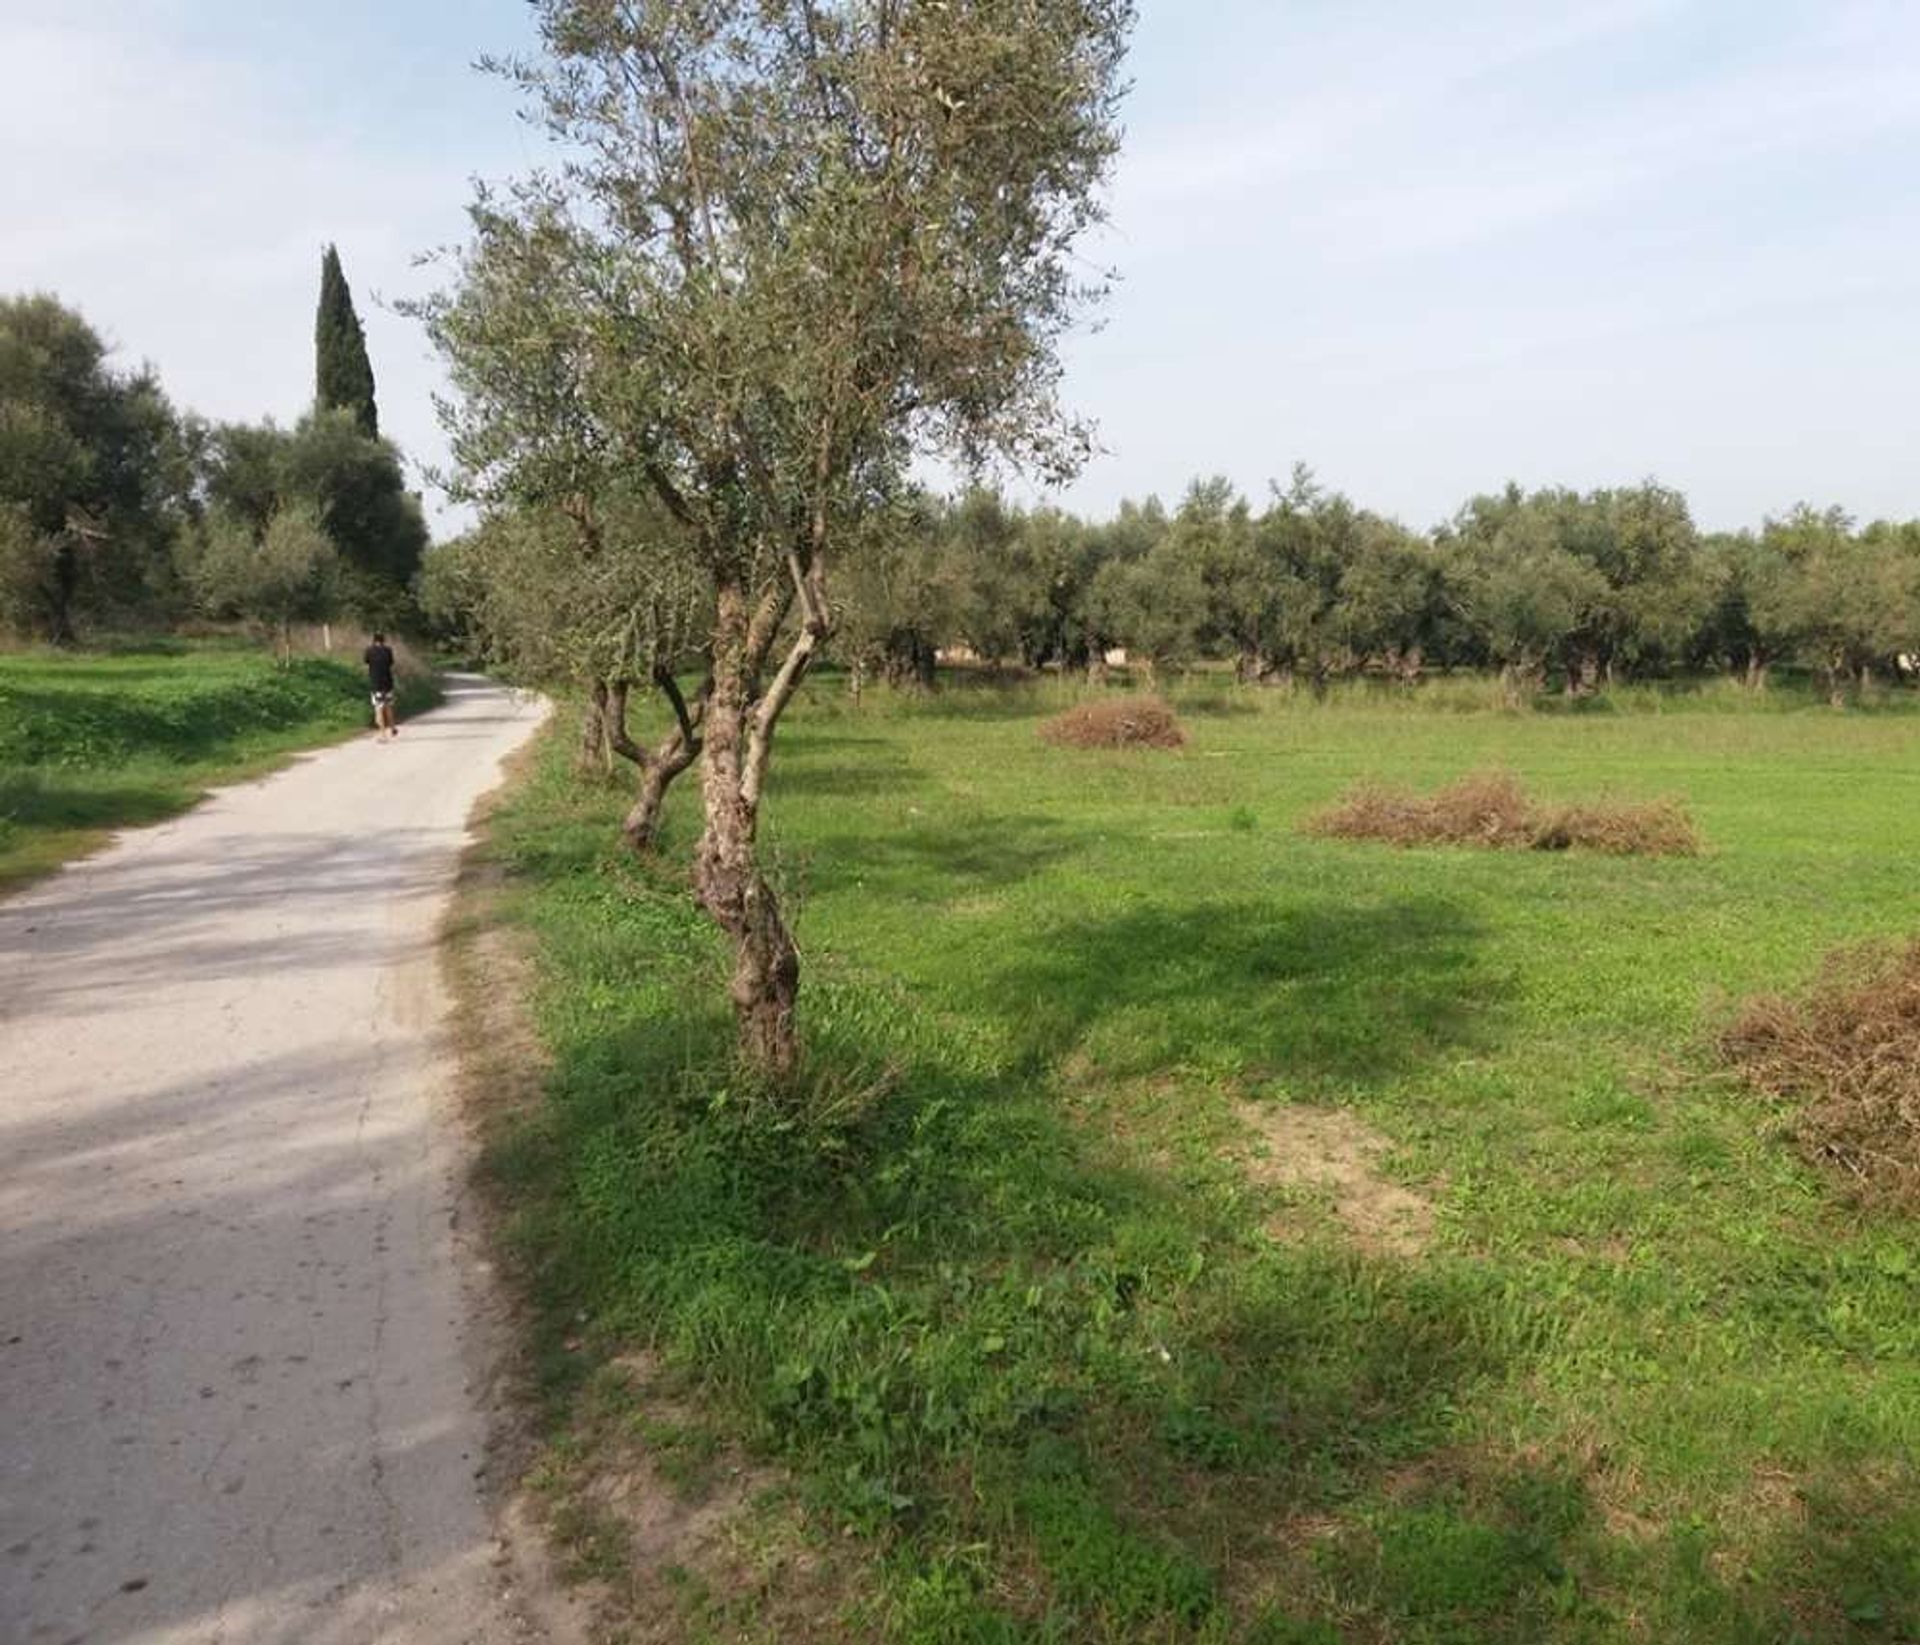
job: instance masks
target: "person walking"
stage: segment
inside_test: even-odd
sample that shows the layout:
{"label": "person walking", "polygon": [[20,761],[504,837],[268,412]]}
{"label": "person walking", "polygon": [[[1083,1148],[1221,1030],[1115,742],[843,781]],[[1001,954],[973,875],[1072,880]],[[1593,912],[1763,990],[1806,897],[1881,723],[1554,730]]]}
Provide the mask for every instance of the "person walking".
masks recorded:
{"label": "person walking", "polygon": [[395,661],[394,654],[383,633],[375,633],[363,656],[363,660],[367,669],[377,737],[382,739],[395,738],[398,734],[395,712]]}

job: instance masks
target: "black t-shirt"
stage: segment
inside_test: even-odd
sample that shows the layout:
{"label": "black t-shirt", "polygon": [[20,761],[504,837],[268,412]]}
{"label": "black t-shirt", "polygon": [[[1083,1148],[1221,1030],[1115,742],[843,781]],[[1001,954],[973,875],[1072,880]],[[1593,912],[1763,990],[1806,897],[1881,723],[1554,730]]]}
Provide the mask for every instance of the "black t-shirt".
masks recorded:
{"label": "black t-shirt", "polygon": [[384,644],[375,644],[368,647],[364,654],[363,660],[367,668],[371,689],[379,693],[391,693],[395,690],[394,673],[394,655],[390,647]]}

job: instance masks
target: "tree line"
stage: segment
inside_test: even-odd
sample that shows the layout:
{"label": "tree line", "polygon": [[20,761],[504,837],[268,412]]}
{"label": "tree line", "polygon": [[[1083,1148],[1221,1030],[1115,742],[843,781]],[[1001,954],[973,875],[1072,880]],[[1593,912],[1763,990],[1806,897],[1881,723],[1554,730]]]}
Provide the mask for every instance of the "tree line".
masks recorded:
{"label": "tree line", "polygon": [[[1549,690],[1588,696],[1617,681],[1725,672],[1760,690],[1781,665],[1807,671],[1838,704],[1875,681],[1911,683],[1920,642],[1920,521],[1856,524],[1842,509],[1799,506],[1746,532],[1701,533],[1681,493],[1653,482],[1590,491],[1506,489],[1473,497],[1439,528],[1418,533],[1322,487],[1303,466],[1258,511],[1224,478],[1195,481],[1172,511],[1152,497],[1092,522],[1053,507],[1020,508],[986,487],[944,498],[906,486],[870,500],[847,544],[824,651],[863,683],[932,690],[941,657],[1102,677],[1116,654],[1150,679],[1204,662],[1229,663],[1243,682],[1315,686],[1363,675],[1414,683],[1433,670],[1497,671],[1515,701]],[[680,699],[678,676],[702,674],[714,590],[679,540],[684,529],[642,483],[574,467],[564,502],[523,501],[490,509],[475,529],[429,556],[421,588],[427,611],[502,668],[584,697],[583,761],[631,760],[647,776],[627,829],[636,847],[652,842],[666,783],[691,764],[705,689]],[[675,695],[676,731],[658,751],[638,744],[627,728],[630,694],[656,686]]]}
{"label": "tree line", "polygon": [[401,627],[413,610],[413,585],[430,538],[418,497],[408,490],[399,451],[379,437],[374,378],[362,327],[335,249],[325,251],[315,330],[315,398],[297,424],[213,422],[173,406],[151,367],[120,369],[101,335],[79,314],[46,293],[0,299],[0,630],[65,646],[92,632],[154,629],[192,618],[253,620],[286,636],[293,624],[346,618]]}
{"label": "tree line", "polygon": [[1588,695],[1615,681],[1726,671],[1759,688],[1781,664],[1808,670],[1837,701],[1874,680],[1908,680],[1920,641],[1920,521],[1856,524],[1842,509],[1799,506],[1746,532],[1700,532],[1683,494],[1654,482],[1588,491],[1508,488],[1472,497],[1442,526],[1422,533],[1361,507],[1299,468],[1258,510],[1225,479],[1196,480],[1172,511],[1153,498],[1092,522],[1052,508],[1018,509],[989,489],[946,500],[911,496],[895,508],[847,583],[836,646],[850,668],[900,684],[931,685],[936,655],[964,651],[986,663],[1100,672],[1116,650],[1150,676],[1203,661],[1230,662],[1243,681],[1316,684],[1365,673],[1414,683],[1431,669],[1497,670],[1517,698],[1553,689]]}

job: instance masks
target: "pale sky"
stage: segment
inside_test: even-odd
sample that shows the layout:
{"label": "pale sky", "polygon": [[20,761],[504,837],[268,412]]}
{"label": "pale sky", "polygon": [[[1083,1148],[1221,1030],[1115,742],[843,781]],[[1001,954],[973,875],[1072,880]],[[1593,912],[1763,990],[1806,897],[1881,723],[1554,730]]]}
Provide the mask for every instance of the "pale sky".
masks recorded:
{"label": "pale sky", "polygon": [[[1090,512],[1219,471],[1257,497],[1298,458],[1362,502],[1424,527],[1504,480],[1585,487],[1655,476],[1688,492],[1705,526],[1744,525],[1805,498],[1866,516],[1920,517],[1920,4],[1874,0],[1143,0],[1112,230],[1092,252],[1122,277],[1102,330],[1071,345],[1067,394],[1100,424],[1105,452],[1063,500]],[[81,309],[130,362],[152,360],[177,403],[217,418],[298,417],[311,393],[311,325],[321,246],[337,241],[368,326],[385,428],[416,458],[438,459],[434,361],[415,327],[377,305],[431,284],[415,257],[460,235],[471,179],[523,170],[541,151],[502,88],[470,72],[472,58],[531,38],[519,0],[0,0],[0,291],[50,290]]]}

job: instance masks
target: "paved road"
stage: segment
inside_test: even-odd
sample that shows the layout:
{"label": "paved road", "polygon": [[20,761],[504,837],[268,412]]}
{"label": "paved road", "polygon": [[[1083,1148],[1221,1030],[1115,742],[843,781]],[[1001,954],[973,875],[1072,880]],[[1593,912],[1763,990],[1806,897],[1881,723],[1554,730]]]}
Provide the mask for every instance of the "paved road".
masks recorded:
{"label": "paved road", "polygon": [[494,1544],[476,1479],[485,1437],[467,1322],[471,1265],[452,1229],[461,1159],[436,1042],[443,1009],[433,944],[471,807],[540,717],[536,707],[480,680],[459,679],[445,709],[414,722],[389,746],[368,739],[308,757],[268,780],[226,790],[183,819],[140,833],[0,907],[0,1641],[359,1645],[378,1640],[473,1645],[522,1637],[493,1564]]}

